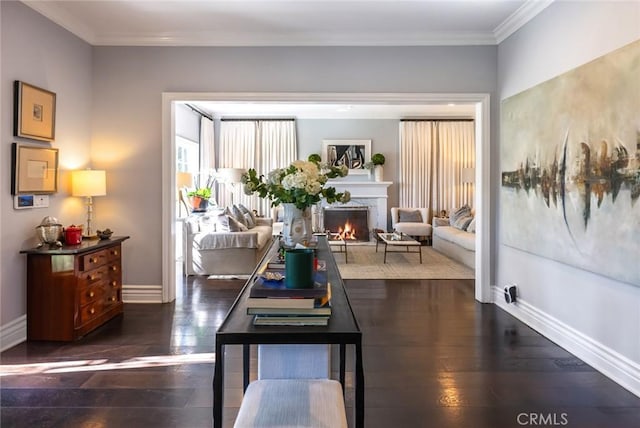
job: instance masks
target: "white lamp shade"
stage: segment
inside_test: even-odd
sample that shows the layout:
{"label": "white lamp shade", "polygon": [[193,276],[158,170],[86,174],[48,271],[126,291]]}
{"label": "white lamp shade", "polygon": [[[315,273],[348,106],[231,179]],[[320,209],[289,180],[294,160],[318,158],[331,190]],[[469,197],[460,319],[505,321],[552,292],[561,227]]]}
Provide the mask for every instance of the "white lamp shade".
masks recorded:
{"label": "white lamp shade", "polygon": [[461,173],[461,181],[464,183],[474,183],[475,181],[475,168],[471,167],[472,168],[462,168]]}
{"label": "white lamp shade", "polygon": [[72,171],[72,195],[75,196],[85,197],[100,196],[106,195],[106,172],[103,170],[78,170],[76,171]]}
{"label": "white lamp shade", "polygon": [[241,178],[244,173],[246,173],[246,169],[238,168],[219,168],[217,173],[217,177],[220,182],[227,183],[237,183],[241,182]]}

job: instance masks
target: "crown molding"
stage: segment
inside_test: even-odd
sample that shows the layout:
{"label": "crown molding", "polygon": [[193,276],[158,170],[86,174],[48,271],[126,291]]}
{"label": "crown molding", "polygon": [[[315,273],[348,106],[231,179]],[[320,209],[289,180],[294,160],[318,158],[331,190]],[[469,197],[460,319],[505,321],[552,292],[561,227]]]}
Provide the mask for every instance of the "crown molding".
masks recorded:
{"label": "crown molding", "polygon": [[95,45],[96,36],[93,30],[67,13],[53,2],[21,0],[22,3],[39,13],[48,19],[59,25],[83,40],[92,45]]}
{"label": "crown molding", "polygon": [[261,47],[272,46],[276,47],[293,46],[309,47],[314,46],[344,47],[349,46],[455,46],[462,45],[495,45],[496,41],[492,32],[446,32],[417,34],[412,36],[383,34],[376,32],[355,35],[350,33],[342,33],[329,35],[320,33],[282,34],[253,34],[249,35],[224,32],[203,32],[198,34],[176,33],[171,34],[135,35],[126,35],[95,37],[92,44],[100,46],[195,46],[242,47]]}
{"label": "crown molding", "polygon": [[554,2],[554,0],[527,0],[523,5],[493,30],[495,43],[499,44],[522,27],[541,12]]}

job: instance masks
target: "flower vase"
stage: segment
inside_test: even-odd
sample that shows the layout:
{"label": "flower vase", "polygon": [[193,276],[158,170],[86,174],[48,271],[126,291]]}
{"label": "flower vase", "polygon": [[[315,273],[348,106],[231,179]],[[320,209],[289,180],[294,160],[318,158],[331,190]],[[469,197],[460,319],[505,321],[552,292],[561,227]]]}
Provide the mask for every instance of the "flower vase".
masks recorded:
{"label": "flower vase", "polygon": [[376,165],[374,169],[374,178],[376,182],[380,182],[383,181],[383,166],[381,165]]}
{"label": "flower vase", "polygon": [[298,208],[292,203],[283,203],[284,212],[282,236],[285,247],[294,248],[298,243],[305,245],[311,242],[312,234],[312,221],[311,211],[309,207],[302,210]]}

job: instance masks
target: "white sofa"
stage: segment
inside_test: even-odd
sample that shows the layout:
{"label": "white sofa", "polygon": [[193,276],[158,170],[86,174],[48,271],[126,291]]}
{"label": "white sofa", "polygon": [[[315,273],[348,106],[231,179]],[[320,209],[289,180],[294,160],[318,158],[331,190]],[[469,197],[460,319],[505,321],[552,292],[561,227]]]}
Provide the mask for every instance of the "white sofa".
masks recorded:
{"label": "white sofa", "polygon": [[210,222],[207,215],[190,215],[184,223],[184,241],[185,275],[238,275],[251,274],[267,249],[273,238],[272,231],[272,218],[256,218],[256,226],[247,231],[237,232],[218,232]]}
{"label": "white sofa", "polygon": [[461,230],[451,225],[448,218],[443,218],[433,217],[433,228],[432,245],[434,249],[463,264],[473,269],[475,268],[475,233],[467,231]]}

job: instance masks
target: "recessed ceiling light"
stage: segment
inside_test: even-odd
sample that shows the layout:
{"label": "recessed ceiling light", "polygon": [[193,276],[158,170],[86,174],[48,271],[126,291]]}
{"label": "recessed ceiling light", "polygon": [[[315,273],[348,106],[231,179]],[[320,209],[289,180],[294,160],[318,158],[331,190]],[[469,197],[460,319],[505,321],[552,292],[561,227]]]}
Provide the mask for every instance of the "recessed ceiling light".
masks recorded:
{"label": "recessed ceiling light", "polygon": [[453,103],[448,103],[448,106],[452,107],[456,105]]}

